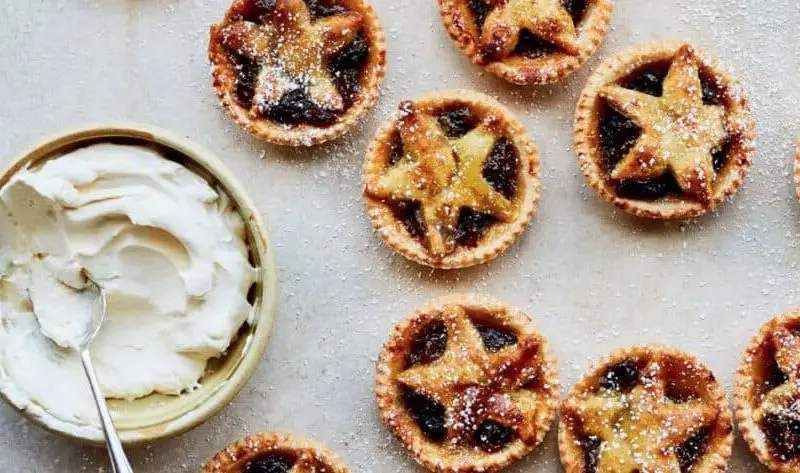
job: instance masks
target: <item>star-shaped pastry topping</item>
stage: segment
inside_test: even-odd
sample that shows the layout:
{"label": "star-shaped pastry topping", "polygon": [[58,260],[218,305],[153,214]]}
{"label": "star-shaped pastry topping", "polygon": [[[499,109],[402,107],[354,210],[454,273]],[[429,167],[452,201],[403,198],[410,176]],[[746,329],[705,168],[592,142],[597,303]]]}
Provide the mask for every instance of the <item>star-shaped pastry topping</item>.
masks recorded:
{"label": "star-shaped pastry topping", "polygon": [[538,399],[534,392],[521,388],[536,379],[539,374],[535,365],[539,354],[540,342],[536,337],[528,335],[520,337],[515,346],[502,349],[495,353],[488,353],[484,347],[481,337],[462,307],[448,304],[441,313],[448,333],[447,347],[441,357],[428,364],[416,365],[396,375],[397,382],[442,404],[446,409],[448,432],[447,440],[453,443],[467,443],[479,425],[486,419],[491,419],[513,428],[520,438],[526,442],[535,440],[534,422],[525,421],[533,418],[538,410]]}
{"label": "star-shaped pastry topping", "polygon": [[[758,409],[754,411],[753,419],[759,423],[768,413],[783,414],[797,418],[800,423],[800,382],[800,334],[783,325],[779,325],[774,331],[772,336],[775,349],[775,359],[780,370],[787,378],[787,382],[773,389],[767,393]],[[797,406],[792,410],[793,405]]]}
{"label": "star-shaped pastry topping", "polygon": [[646,180],[660,177],[668,172],[672,173],[683,192],[703,203],[709,202],[712,195],[712,186],[715,176],[712,153],[722,146],[726,138],[725,121],[725,109],[721,106],[704,104],[701,80],[699,76],[698,59],[692,47],[687,44],[678,51],[663,84],[663,93],[660,98],[614,85],[603,86],[599,94],[616,110],[627,117],[642,129],[641,136],[628,153],[612,170],[611,178],[615,180]]}
{"label": "star-shaped pastry topping", "polygon": [[245,21],[237,21],[226,26],[223,31],[223,44],[236,54],[259,63],[261,67],[256,80],[255,92],[251,113],[261,115],[278,103],[285,93],[302,88],[317,105],[327,110],[338,111],[344,109],[344,102],[326,65],[329,58],[340,52],[357,37],[364,24],[361,14],[352,11],[313,20],[304,0],[275,0],[275,7],[260,18],[261,24]]}
{"label": "star-shaped pastry topping", "polygon": [[448,138],[439,126],[437,119],[429,114],[421,112],[410,102],[401,103],[401,114],[398,125],[399,134],[406,154],[382,176],[375,182],[367,183],[367,192],[377,198],[401,201],[414,201],[419,203],[425,225],[428,249],[436,256],[444,256],[455,248],[454,236],[461,207],[468,207],[477,212],[491,215],[501,221],[509,222],[516,218],[517,210],[512,202],[493,188],[482,175],[484,165],[501,135],[496,129],[496,120],[490,117],[467,134],[457,139]]}
{"label": "star-shaped pastry topping", "polygon": [[584,436],[595,436],[602,441],[596,473],[632,473],[637,472],[660,473],[681,473],[680,463],[675,451],[704,427],[712,423],[719,414],[718,409],[700,400],[676,402],[666,397],[666,382],[663,378],[662,368],[657,361],[651,361],[643,372],[643,380],[628,393],[605,390],[577,399],[570,399],[564,406],[565,415],[578,419]]}
{"label": "star-shaped pastry topping", "polygon": [[496,6],[487,17],[482,28],[482,51],[486,57],[495,60],[501,60],[510,56],[518,44],[521,31],[526,30],[538,38],[550,43],[571,56],[580,54],[580,48],[573,19],[563,4],[561,0],[490,0],[487,2]]}

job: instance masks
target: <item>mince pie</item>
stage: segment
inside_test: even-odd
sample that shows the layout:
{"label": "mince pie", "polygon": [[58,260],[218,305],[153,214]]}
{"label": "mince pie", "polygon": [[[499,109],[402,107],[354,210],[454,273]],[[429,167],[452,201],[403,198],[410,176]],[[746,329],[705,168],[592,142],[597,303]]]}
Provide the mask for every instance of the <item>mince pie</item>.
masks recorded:
{"label": "mince pie", "polygon": [[408,258],[431,267],[452,268],[475,265],[496,257],[518,237],[530,221],[535,209],[539,194],[538,159],[534,145],[513,113],[483,94],[461,90],[440,92],[416,100],[401,102],[399,112],[378,133],[367,155],[364,167],[364,192],[370,217],[377,231],[388,245]]}
{"label": "mince pie", "polygon": [[774,471],[784,473],[800,473],[800,312],[793,312],[780,317],[774,318],[765,324],[747,347],[736,377],[734,394],[739,428],[750,447],[762,463]]}
{"label": "mince pie", "polygon": [[795,177],[796,193],[799,199],[800,197],[800,140],[798,140],[796,144],[796,154],[794,166]]}
{"label": "mince pie", "polygon": [[211,27],[209,57],[213,68],[214,86],[221,103],[233,120],[256,137],[276,144],[309,146],[339,137],[358,121],[375,102],[384,72],[385,56],[385,36],[374,12],[366,0],[234,0],[220,24]]}
{"label": "mince pie", "polygon": [[596,50],[606,34],[614,7],[613,0],[439,0],[441,17],[451,37],[475,64],[482,65],[490,72],[510,82],[523,85],[543,84],[555,82],[569,75],[581,66]]}
{"label": "mince pie", "polygon": [[658,41],[636,47],[605,62],[592,75],[579,100],[575,121],[575,146],[584,175],[593,188],[605,199],[628,212],[639,216],[664,219],[693,217],[714,209],[741,186],[754,151],[755,129],[746,94],[738,82],[720,68],[707,54],[687,43],[670,41]]}
{"label": "mince pie", "polygon": [[332,452],[323,446],[313,441],[288,434],[270,433],[263,433],[249,436],[229,446],[220,452],[206,464],[201,473],[349,473],[347,466]]}
{"label": "mince pie", "polygon": [[547,341],[526,315],[488,298],[475,295],[458,295],[439,299],[421,308],[397,325],[379,357],[376,394],[381,413],[390,430],[415,456],[418,462],[434,472],[460,473],[496,471],[528,454],[543,440],[553,420],[560,392],[556,362]]}
{"label": "mince pie", "polygon": [[659,346],[645,346],[618,350],[593,367],[572,390],[562,406],[559,434],[559,445],[562,462],[567,473],[717,473],[725,470],[733,444],[732,420],[725,392],[709,369],[692,356],[676,350]]}

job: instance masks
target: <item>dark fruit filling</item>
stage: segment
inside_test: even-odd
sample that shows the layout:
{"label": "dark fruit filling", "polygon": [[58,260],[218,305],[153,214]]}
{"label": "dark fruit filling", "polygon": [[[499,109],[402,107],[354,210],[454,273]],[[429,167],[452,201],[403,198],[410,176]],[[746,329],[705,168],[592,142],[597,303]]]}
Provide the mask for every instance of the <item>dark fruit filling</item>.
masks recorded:
{"label": "dark fruit filling", "polygon": [[260,70],[260,66],[256,61],[252,61],[242,57],[234,56],[234,61],[238,72],[235,87],[237,99],[241,105],[247,108],[251,107],[253,102],[253,98],[255,94],[255,87],[258,74]]}
{"label": "dark fruit filling", "polygon": [[492,8],[483,0],[468,0],[468,4],[470,9],[474,15],[476,24],[480,27],[484,24],[485,20]]}
{"label": "dark fruit filling", "polygon": [[629,198],[645,200],[651,200],[659,198],[671,193],[680,193],[681,189],[676,180],[670,175],[666,175],[660,179],[642,180],[623,180],[618,183],[617,188],[619,193]]}
{"label": "dark fruit filling", "polygon": [[475,442],[479,447],[488,452],[494,452],[500,450],[512,441],[514,437],[514,430],[490,419],[487,419],[480,424],[475,433]]}
{"label": "dark fruit filling", "polygon": [[520,34],[518,43],[514,51],[513,55],[518,56],[522,56],[534,59],[559,52],[556,46],[539,38],[526,30],[523,30]]}
{"label": "dark fruit filling", "polygon": [[499,330],[495,328],[476,324],[476,327],[483,341],[484,345],[489,352],[496,352],[505,347],[513,345],[517,343],[517,337],[512,333],[505,331]]}
{"label": "dark fruit filling", "polygon": [[257,459],[251,462],[247,463],[244,469],[244,473],[288,473],[292,468],[296,462],[294,459],[282,456],[268,456],[268,457]]}
{"label": "dark fruit filling", "polygon": [[499,192],[509,199],[513,197],[516,190],[517,182],[517,176],[519,165],[519,159],[517,151],[514,145],[507,138],[503,137],[498,140],[484,165],[482,172],[484,179],[498,192]]}
{"label": "dark fruit filling", "polygon": [[[629,119],[609,106],[604,106],[600,119],[600,143],[607,170],[611,170],[630,150],[641,134],[640,128]],[[616,183],[617,191],[623,197],[644,200],[654,200],[672,194],[681,194],[682,190],[670,172],[658,178],[649,180],[623,180]],[[663,95],[663,83],[668,73],[670,65],[669,63],[651,65],[633,74],[621,82],[622,87],[659,97]],[[708,104],[719,104],[719,95],[712,83],[701,74],[701,82],[703,86],[704,102]],[[729,142],[714,153],[712,159],[715,171],[719,171],[726,163],[729,153]]]}
{"label": "dark fruit filling", "polygon": [[429,439],[437,442],[445,439],[447,432],[447,428],[445,424],[445,410],[442,405],[422,394],[409,390],[405,390],[402,395],[405,405],[420,428],[425,436]]}
{"label": "dark fruit filling", "polygon": [[443,112],[439,115],[438,120],[440,126],[446,135],[450,138],[457,138],[465,135],[475,127],[477,123],[477,119],[468,107],[457,107]]}
{"label": "dark fruit filling", "polygon": [[343,6],[335,4],[332,2],[324,0],[306,0],[310,12],[313,17],[317,18],[331,16],[343,13],[347,10]]}
{"label": "dark fruit filling", "polygon": [[725,164],[730,153],[731,143],[732,142],[728,141],[718,150],[712,153],[712,161],[713,167],[716,172],[719,172]]}
{"label": "dark fruit filling", "polygon": [[589,436],[580,440],[584,458],[584,473],[595,473],[599,461],[600,449],[602,442],[597,436]]}
{"label": "dark fruit filling", "polygon": [[361,78],[363,67],[369,56],[369,46],[363,36],[358,36],[350,45],[337,55],[330,60],[329,67],[331,73],[335,79],[337,87],[345,102],[346,107],[351,106],[361,91]]}
{"label": "dark fruit filling", "polygon": [[711,434],[709,428],[704,428],[700,430],[688,440],[677,448],[675,452],[680,465],[680,471],[683,473],[689,472],[700,457],[705,454]]}
{"label": "dark fruit filling", "polygon": [[719,85],[713,80],[704,75],[701,70],[700,76],[702,85],[703,99],[704,103],[708,105],[723,105],[723,101],[722,92]]}
{"label": "dark fruit filling", "polygon": [[617,392],[623,392],[632,387],[638,382],[639,376],[639,367],[633,360],[626,360],[609,368],[601,380],[600,385],[602,388]]}
{"label": "dark fruit filling", "polygon": [[477,212],[464,206],[460,211],[455,236],[457,244],[468,247],[475,247],[478,243],[485,233],[488,227],[497,221],[492,215]]}
{"label": "dark fruit filling", "polygon": [[425,234],[425,224],[420,204],[413,201],[392,201],[391,207],[394,217],[398,220],[403,223],[404,227],[411,237],[416,238],[422,238]]}
{"label": "dark fruit filling", "polygon": [[260,17],[271,12],[275,6],[275,0],[253,0],[250,4],[246,6],[246,10],[243,16],[243,19],[249,21],[258,22]]}
{"label": "dark fruit filling", "polygon": [[399,133],[393,133],[390,139],[389,150],[389,165],[393,166],[403,158],[405,151]]}
{"label": "dark fruit filling", "polygon": [[574,23],[577,25],[583,17],[588,1],[589,0],[562,0],[563,4],[572,17]]}
{"label": "dark fruit filling", "polygon": [[800,458],[800,400],[796,400],[788,409],[788,412],[774,413],[768,413],[762,421],[762,427],[772,453],[781,461],[788,461]]}
{"label": "dark fruit filling", "polygon": [[782,371],[774,360],[773,361],[769,371],[769,377],[765,381],[766,393],[782,385],[787,383],[789,379],[786,374]]}
{"label": "dark fruit filling", "polygon": [[415,336],[411,343],[411,347],[407,363],[407,367],[419,364],[427,364],[436,360],[442,356],[446,349],[448,338],[448,333],[444,322],[438,320],[434,320],[425,325]]}
{"label": "dark fruit filling", "polygon": [[306,90],[302,88],[298,88],[290,91],[284,94],[276,105],[264,110],[260,110],[267,118],[281,123],[292,124],[307,123],[321,126],[330,124],[336,121],[337,115],[333,112],[324,109],[316,105],[310,98]]}

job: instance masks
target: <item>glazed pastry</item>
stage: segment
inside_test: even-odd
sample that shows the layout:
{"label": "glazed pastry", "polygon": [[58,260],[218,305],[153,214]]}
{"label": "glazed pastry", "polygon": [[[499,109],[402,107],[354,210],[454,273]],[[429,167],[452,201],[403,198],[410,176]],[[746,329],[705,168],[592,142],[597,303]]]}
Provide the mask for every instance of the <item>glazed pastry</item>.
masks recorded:
{"label": "glazed pastry", "polygon": [[385,35],[367,0],[234,0],[220,24],[211,27],[209,55],[213,70],[214,87],[224,109],[240,126],[260,139],[283,145],[312,145],[339,137],[355,124],[374,105],[384,73],[385,55]]}
{"label": "glazed pastry", "polygon": [[736,376],[734,393],[738,425],[750,448],[762,463],[774,471],[782,473],[800,473],[800,312],[795,311],[773,319],[766,323],[748,345]]}
{"label": "glazed pastry", "polygon": [[389,246],[410,259],[432,267],[449,268],[472,266],[495,258],[515,240],[531,220],[539,195],[538,159],[533,142],[513,114],[494,100],[482,94],[463,90],[437,92],[418,99],[401,103],[399,113],[380,130],[367,154],[363,172],[364,192],[370,218],[378,233]]}
{"label": "glazed pastry", "polygon": [[447,30],[459,48],[463,50],[474,63],[483,66],[490,72],[510,82],[523,85],[544,84],[558,81],[574,72],[595,52],[607,32],[614,5],[612,0],[439,0],[441,16]]}
{"label": "glazed pastry", "polygon": [[677,350],[659,346],[643,346],[616,351],[596,364],[572,390],[562,406],[559,434],[560,454],[566,473],[717,473],[725,470],[733,442],[731,416],[725,392],[709,369],[693,357]]}
{"label": "glazed pastry", "polygon": [[249,436],[229,446],[220,452],[206,464],[200,473],[349,473],[349,469],[334,453],[318,443],[304,438],[288,434],[270,433],[263,433]]}
{"label": "glazed pastry", "polygon": [[694,217],[716,208],[742,184],[754,150],[755,128],[746,93],[738,83],[704,52],[687,43],[670,41],[659,41],[635,47],[608,60],[595,71],[579,99],[575,121],[575,146],[584,175],[590,184],[603,198],[628,212],[639,216],[665,219]]}
{"label": "glazed pastry", "polygon": [[553,420],[559,394],[557,366],[547,341],[526,315],[489,298],[475,295],[456,295],[434,301],[421,308],[397,325],[379,357],[376,390],[378,403],[384,420],[397,439],[414,455],[417,461],[432,471],[455,473],[495,471],[530,453],[544,438]]}

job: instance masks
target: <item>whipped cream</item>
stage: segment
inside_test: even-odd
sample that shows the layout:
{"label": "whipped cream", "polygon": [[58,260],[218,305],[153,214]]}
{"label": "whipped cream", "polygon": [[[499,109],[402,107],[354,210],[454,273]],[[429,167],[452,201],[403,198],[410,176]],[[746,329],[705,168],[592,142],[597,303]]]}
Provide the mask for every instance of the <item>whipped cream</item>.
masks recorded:
{"label": "whipped cream", "polygon": [[77,353],[65,347],[89,325],[90,303],[75,290],[85,287],[84,269],[104,288],[107,298],[106,319],[92,346],[92,357],[106,397],[132,400],[155,392],[176,395],[196,387],[210,359],[222,355],[253,312],[246,295],[257,274],[249,262],[243,221],[226,194],[214,190],[204,179],[147,147],[97,144],[68,153],[34,168],[22,169],[0,191],[0,389],[12,402],[53,427],[79,435],[99,436],[99,421]]}

